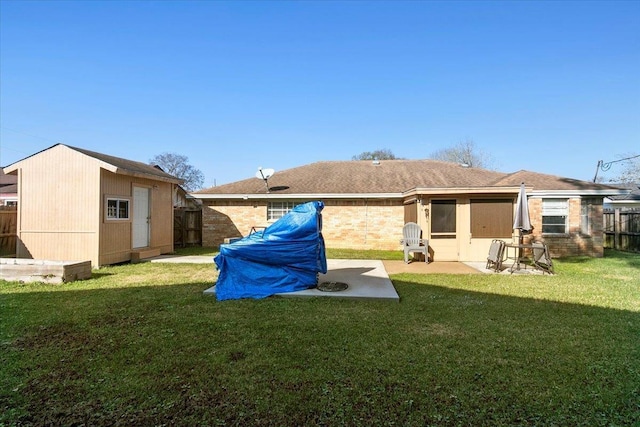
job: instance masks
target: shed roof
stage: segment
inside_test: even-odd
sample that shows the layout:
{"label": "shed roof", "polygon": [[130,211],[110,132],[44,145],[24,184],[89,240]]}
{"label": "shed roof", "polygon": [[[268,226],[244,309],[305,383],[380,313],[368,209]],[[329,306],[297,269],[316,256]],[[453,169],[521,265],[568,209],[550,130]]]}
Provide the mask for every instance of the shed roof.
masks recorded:
{"label": "shed roof", "polygon": [[10,165],[5,168],[11,171],[12,166],[26,159],[37,155],[45,151],[61,146],[78,152],[104,163],[112,172],[158,180],[177,183],[182,183],[183,180],[165,172],[158,166],[151,165],[88,150],[63,144],[56,144],[48,148]]}

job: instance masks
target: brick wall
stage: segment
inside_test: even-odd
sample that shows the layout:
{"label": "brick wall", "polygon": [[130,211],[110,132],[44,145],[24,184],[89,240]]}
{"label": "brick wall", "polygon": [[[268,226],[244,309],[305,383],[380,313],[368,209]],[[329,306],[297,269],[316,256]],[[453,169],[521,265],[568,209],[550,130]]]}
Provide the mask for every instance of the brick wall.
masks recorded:
{"label": "brick wall", "polygon": [[345,201],[336,200],[325,202],[325,207],[323,211],[323,234],[326,246],[332,248],[373,249],[400,250],[399,241],[402,237],[402,228],[404,224],[404,209],[402,201],[386,200],[368,200]]}
{"label": "brick wall", "polygon": [[525,237],[525,242],[536,241],[545,242],[548,246],[552,257],[560,257],[582,255],[594,257],[602,257],[604,253],[603,210],[602,199],[589,199],[590,235],[581,234],[581,198],[570,198],[569,203],[569,235],[552,235],[542,234],[542,199],[529,199],[529,205],[530,215],[534,229],[532,234]]}
{"label": "brick wall", "polygon": [[[404,210],[401,200],[327,200],[323,212],[323,234],[327,248],[334,248],[400,250],[399,241],[402,237],[402,228],[404,224]],[[569,205],[569,235],[542,235],[542,199],[529,199],[530,215],[534,229],[532,235],[525,236],[525,243],[535,240],[547,243],[553,257],[584,255],[595,257],[602,257],[604,252],[603,213],[602,199],[590,199],[589,215],[591,223],[590,235],[581,235],[581,202],[579,198],[572,198]],[[215,247],[223,243],[225,238],[246,236],[253,226],[267,226],[267,201],[238,201],[205,201],[203,205],[203,246]]]}
{"label": "brick wall", "polygon": [[202,229],[202,245],[206,247],[216,247],[223,243],[225,238],[236,237],[240,237],[248,235],[253,226],[266,226],[267,211],[265,202],[239,201],[204,201],[203,206]]}
{"label": "brick wall", "polygon": [[[399,241],[402,237],[402,229],[404,222],[404,209],[401,201],[387,200],[353,200],[349,201],[337,200],[325,201],[325,207],[322,212],[323,224],[323,235],[326,246],[332,248],[377,249],[400,250]],[[223,243],[225,238],[246,236],[253,226],[267,226],[267,201],[204,201],[203,206],[203,246],[214,247]]]}

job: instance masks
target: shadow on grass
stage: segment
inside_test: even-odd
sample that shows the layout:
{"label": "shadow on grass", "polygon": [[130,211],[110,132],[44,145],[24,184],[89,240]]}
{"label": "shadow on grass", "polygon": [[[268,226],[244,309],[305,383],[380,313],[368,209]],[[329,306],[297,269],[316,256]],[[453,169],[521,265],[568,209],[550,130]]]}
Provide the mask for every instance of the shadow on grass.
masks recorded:
{"label": "shadow on grass", "polygon": [[442,275],[420,282],[409,280],[394,280],[402,302],[398,304],[359,300],[273,298],[217,302],[201,293],[212,284],[199,282],[158,286],[3,294],[0,330],[0,424],[110,425],[116,419],[130,425],[172,424],[293,425],[398,425],[632,425],[640,420],[637,406],[640,358],[636,337],[640,334],[640,315],[636,312],[451,288],[438,283],[452,277]]}

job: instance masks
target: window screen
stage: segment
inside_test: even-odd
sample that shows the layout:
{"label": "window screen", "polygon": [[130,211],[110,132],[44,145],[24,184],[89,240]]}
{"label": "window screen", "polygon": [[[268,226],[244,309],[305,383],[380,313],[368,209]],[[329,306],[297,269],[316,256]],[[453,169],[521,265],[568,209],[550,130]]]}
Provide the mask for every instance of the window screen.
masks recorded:
{"label": "window screen", "polygon": [[444,237],[446,235],[455,237],[456,229],[456,200],[432,200],[431,205],[431,231],[432,235],[439,234]]}
{"label": "window screen", "polygon": [[568,203],[568,199],[543,199],[542,204],[542,233],[555,234],[567,234]]}
{"label": "window screen", "polygon": [[475,200],[471,199],[471,232],[473,238],[506,238],[511,237],[513,225],[513,200],[509,199],[479,199]]}

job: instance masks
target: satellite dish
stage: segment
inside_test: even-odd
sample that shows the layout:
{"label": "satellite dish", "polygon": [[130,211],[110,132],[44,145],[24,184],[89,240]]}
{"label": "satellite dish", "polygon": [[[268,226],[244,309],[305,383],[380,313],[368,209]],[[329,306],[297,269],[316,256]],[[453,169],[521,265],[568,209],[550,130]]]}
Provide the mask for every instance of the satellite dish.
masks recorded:
{"label": "satellite dish", "polygon": [[265,180],[269,179],[275,172],[274,169],[269,168],[265,169],[264,170],[261,166],[259,168],[255,175],[257,178]]}
{"label": "satellite dish", "polygon": [[269,194],[269,190],[268,179],[275,173],[274,169],[269,168],[265,169],[259,166],[258,170],[255,175],[258,178],[264,180],[266,186],[267,192]]}

